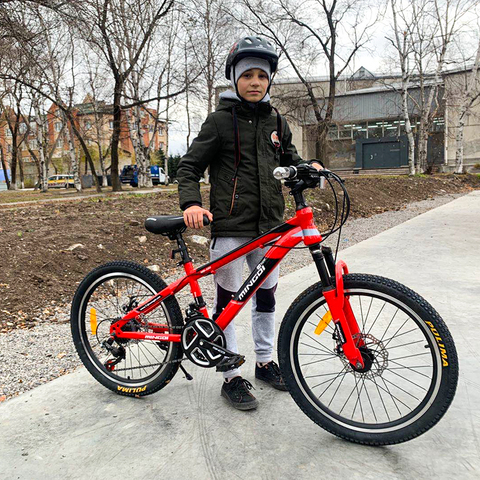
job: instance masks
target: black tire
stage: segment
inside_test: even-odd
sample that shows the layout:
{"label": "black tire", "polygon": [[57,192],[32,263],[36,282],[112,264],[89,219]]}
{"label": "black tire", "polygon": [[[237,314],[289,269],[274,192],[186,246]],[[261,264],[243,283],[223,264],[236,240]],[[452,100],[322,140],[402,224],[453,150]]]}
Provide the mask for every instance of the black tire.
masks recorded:
{"label": "black tire", "polygon": [[[71,329],[74,343],[80,358],[87,369],[102,385],[119,394],[129,396],[141,396],[151,394],[159,390],[169,383],[178,369],[182,354],[180,343],[129,340],[112,344],[117,348],[123,347],[126,355],[118,364],[110,365],[117,358],[102,345],[103,341],[110,337],[109,330],[111,322],[123,316],[130,309],[166,287],[166,283],[146,267],[127,261],[116,261],[101,266],[89,273],[79,286],[74,297],[71,312]],[[180,333],[183,326],[183,320],[178,303],[174,297],[169,297],[157,308],[145,316],[147,325],[133,323],[131,329],[148,331],[148,321],[169,325],[169,333]]]}
{"label": "black tire", "polygon": [[329,432],[352,442],[370,445],[384,445],[400,443],[415,438],[433,427],[445,413],[453,399],[458,381],[458,359],[452,337],[440,316],[421,296],[397,282],[377,276],[358,274],[344,275],[344,285],[366,346],[365,354],[370,356],[371,368],[365,372],[354,371],[342,353],[335,352],[336,342],[333,338],[333,320],[319,336],[314,335],[315,328],[328,310],[319,282],[307,289],[293,303],[286,314],[279,333],[278,346],[280,367],[291,395],[306,415]]}

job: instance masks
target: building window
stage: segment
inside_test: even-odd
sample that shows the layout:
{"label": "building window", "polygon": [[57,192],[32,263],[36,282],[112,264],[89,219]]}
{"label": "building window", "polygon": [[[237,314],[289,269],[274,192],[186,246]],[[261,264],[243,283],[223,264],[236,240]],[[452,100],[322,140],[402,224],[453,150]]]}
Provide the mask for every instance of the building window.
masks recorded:
{"label": "building window", "polygon": [[158,129],[158,133],[161,137],[162,136],[164,135],[164,131],[163,127],[159,126]]}
{"label": "building window", "polygon": [[160,144],[160,148],[165,154],[165,145],[162,141]]}
{"label": "building window", "polygon": [[24,134],[27,130],[27,127],[25,123],[20,123],[19,128],[19,132],[20,134]]}
{"label": "building window", "polygon": [[10,128],[7,127],[6,130],[6,137],[12,137],[12,134]]}
{"label": "building window", "polygon": [[328,135],[328,139],[331,140],[337,140],[338,138],[338,127],[336,124],[332,124],[329,126]]}
{"label": "building window", "polygon": [[352,124],[353,138],[354,139],[368,138],[367,137],[367,124],[368,123],[364,122],[362,123],[358,123]]}
{"label": "building window", "polygon": [[33,150],[38,148],[38,144],[37,140],[32,140],[29,142],[30,148],[31,149]]}
{"label": "building window", "polygon": [[114,124],[113,120],[110,120],[109,123],[109,128],[113,130],[114,126]]}
{"label": "building window", "polygon": [[368,138],[382,138],[383,136],[383,122],[368,122],[368,127],[367,125],[368,131]]}
{"label": "building window", "polygon": [[92,126],[91,121],[87,121],[89,120],[85,121],[84,125],[86,130],[90,130]]}
{"label": "building window", "polygon": [[345,124],[347,125],[343,125],[339,126],[338,130],[339,132],[339,138],[342,139],[351,139],[352,137],[352,124]]}
{"label": "building window", "polygon": [[7,153],[11,153],[12,149],[12,148],[11,144],[8,144],[7,147]]}
{"label": "building window", "polygon": [[437,117],[433,119],[432,131],[435,132],[443,132],[445,128],[445,121],[443,117]]}
{"label": "building window", "polygon": [[60,132],[62,129],[62,123],[60,122],[56,122],[54,126],[54,128],[56,132]]}
{"label": "building window", "polygon": [[394,137],[398,136],[399,130],[399,128],[398,121],[394,122],[384,122],[384,136],[387,137]]}

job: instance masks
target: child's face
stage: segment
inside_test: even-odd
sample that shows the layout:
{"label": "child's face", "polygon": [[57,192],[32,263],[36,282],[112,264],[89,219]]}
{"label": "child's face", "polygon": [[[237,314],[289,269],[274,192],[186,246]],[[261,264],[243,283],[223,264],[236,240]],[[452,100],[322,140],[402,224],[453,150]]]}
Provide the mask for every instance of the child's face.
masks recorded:
{"label": "child's face", "polygon": [[237,81],[237,85],[238,91],[241,97],[250,102],[259,102],[265,96],[269,83],[269,77],[264,71],[258,68],[254,68],[244,72]]}

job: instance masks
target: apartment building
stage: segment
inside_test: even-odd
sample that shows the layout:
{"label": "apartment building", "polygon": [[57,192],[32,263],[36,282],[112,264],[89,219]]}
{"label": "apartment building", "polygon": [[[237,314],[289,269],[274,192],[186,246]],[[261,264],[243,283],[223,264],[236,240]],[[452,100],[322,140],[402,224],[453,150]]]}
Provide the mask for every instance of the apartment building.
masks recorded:
{"label": "apartment building", "polygon": [[[89,149],[96,166],[98,174],[100,165],[99,158],[100,154],[106,157],[107,173],[109,164],[109,151],[113,127],[113,106],[103,102],[94,102],[91,96],[87,95],[81,103],[75,105],[73,111],[76,127],[81,133]],[[61,110],[57,105],[52,104],[46,114],[47,128],[47,139],[48,149],[47,153],[51,158],[49,173],[67,173],[71,171],[71,165],[66,122]],[[18,131],[17,143],[24,176],[32,181],[36,181],[38,174],[37,164],[35,160],[38,156],[38,142],[36,130],[36,122],[31,119],[21,119]],[[160,119],[155,130],[155,125],[157,114],[156,110],[148,108],[141,108],[141,131],[143,135],[143,143],[147,148],[153,142],[152,149],[168,152],[168,138],[165,120]],[[133,110],[122,110],[120,142],[119,147],[119,170],[125,165],[135,163],[135,151],[130,132],[129,124],[133,114]],[[0,149],[9,168],[13,147],[12,136],[6,120],[0,120]],[[79,143],[72,131],[77,158],[80,163],[80,175],[91,173]],[[21,166],[17,165],[17,182]]]}

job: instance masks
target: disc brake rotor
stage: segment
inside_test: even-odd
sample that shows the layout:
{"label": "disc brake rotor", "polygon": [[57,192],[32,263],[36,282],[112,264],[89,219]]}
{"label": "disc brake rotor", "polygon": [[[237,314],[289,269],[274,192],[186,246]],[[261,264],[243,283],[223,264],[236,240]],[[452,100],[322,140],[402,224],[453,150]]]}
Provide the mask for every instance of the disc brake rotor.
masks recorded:
{"label": "disc brake rotor", "polygon": [[383,342],[379,340],[370,334],[365,334],[359,333],[352,336],[357,346],[363,340],[363,346],[359,347],[365,366],[363,369],[355,369],[348,360],[344,354],[340,355],[340,359],[344,365],[346,370],[355,374],[361,375],[369,379],[373,379],[375,377],[381,376],[388,365],[388,352]]}

